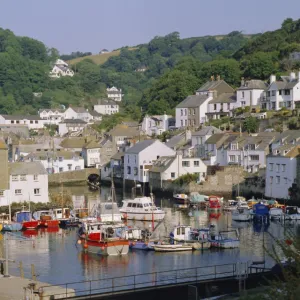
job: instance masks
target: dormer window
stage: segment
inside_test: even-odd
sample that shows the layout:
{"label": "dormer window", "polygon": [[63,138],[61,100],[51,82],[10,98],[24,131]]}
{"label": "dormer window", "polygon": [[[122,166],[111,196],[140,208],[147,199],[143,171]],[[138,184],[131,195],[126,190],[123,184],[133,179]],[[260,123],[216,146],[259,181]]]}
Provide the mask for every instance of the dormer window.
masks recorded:
{"label": "dormer window", "polygon": [[231,150],[237,150],[237,144],[231,144]]}
{"label": "dormer window", "polygon": [[248,150],[255,150],[256,149],[256,145],[254,144],[249,144],[248,146]]}

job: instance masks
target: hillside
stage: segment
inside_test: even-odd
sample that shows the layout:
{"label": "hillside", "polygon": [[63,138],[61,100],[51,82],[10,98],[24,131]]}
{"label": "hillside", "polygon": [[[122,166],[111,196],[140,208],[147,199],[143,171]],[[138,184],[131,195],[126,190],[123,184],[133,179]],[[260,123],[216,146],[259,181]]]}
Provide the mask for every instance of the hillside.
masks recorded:
{"label": "hillside", "polygon": [[[74,65],[80,62],[85,59],[89,59],[93,61],[96,65],[101,65],[105,63],[109,58],[115,56],[119,56],[120,54],[120,50],[115,50],[108,53],[98,54],[90,55],[82,57],[79,57],[68,61],[68,62],[70,65]],[[135,50],[138,48],[128,48],[128,50]]]}

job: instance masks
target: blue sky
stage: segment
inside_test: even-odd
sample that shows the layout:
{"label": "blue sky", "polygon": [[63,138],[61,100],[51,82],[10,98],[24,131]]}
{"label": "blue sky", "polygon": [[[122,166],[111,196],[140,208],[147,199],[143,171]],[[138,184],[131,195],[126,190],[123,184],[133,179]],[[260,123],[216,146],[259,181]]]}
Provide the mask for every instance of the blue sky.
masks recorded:
{"label": "blue sky", "polygon": [[246,33],[257,33],[279,28],[283,20],[288,17],[295,19],[300,18],[300,0],[294,0],[283,1],[277,0],[254,0],[248,1],[236,0],[121,0],[11,0],[2,0],[0,12],[0,27],[14,31],[18,35],[29,36],[41,40],[49,47],[55,47],[62,53],[69,53],[73,51],[88,51],[96,53],[103,48],[113,49],[128,45],[134,45],[147,42],[156,35],[164,35],[174,31],[180,32],[181,37],[201,36],[206,35],[225,34],[235,30],[240,30]]}

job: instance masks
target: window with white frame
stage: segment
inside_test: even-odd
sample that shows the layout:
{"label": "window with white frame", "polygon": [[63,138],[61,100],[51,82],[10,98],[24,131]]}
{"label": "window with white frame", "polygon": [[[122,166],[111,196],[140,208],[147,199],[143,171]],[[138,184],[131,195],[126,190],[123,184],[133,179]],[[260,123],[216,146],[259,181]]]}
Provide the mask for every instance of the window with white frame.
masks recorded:
{"label": "window with white frame", "polygon": [[280,164],[276,164],[276,172],[279,172],[280,170]]}
{"label": "window with white frame", "polygon": [[231,150],[237,150],[237,144],[231,144]]}
{"label": "window with white frame", "polygon": [[182,167],[189,167],[190,166],[190,162],[188,161],[182,161]]}
{"label": "window with white frame", "polygon": [[171,172],[171,177],[172,179],[175,178],[175,172]]}
{"label": "window with white frame", "polygon": [[274,183],[273,182],[273,176],[270,176],[270,184]]}
{"label": "window with white frame", "polygon": [[199,161],[194,161],[194,167],[199,167]]}
{"label": "window with white frame", "polygon": [[236,156],[234,155],[229,155],[229,162],[236,162]]}
{"label": "window with white frame", "polygon": [[26,181],[27,180],[26,175],[20,175],[20,181]]}
{"label": "window with white frame", "polygon": [[274,164],[273,163],[269,163],[269,170],[272,171],[273,171],[273,168]]}
{"label": "window with white frame", "polygon": [[40,188],[35,188],[34,191],[34,195],[40,195]]}
{"label": "window with white frame", "polygon": [[288,180],[285,176],[284,181],[284,183],[287,184],[288,182]]}
{"label": "window with white frame", "polygon": [[22,190],[20,189],[16,189],[15,191],[15,195],[22,195]]}
{"label": "window with white frame", "polygon": [[12,181],[18,181],[19,176],[17,175],[12,175]]}
{"label": "window with white frame", "polygon": [[259,155],[250,155],[250,160],[253,161],[259,161]]}
{"label": "window with white frame", "polygon": [[280,184],[280,176],[276,176],[276,184]]}
{"label": "window with white frame", "polygon": [[0,197],[3,197],[4,195],[4,190],[0,190]]}
{"label": "window with white frame", "polygon": [[34,175],[34,181],[38,181],[38,175]]}
{"label": "window with white frame", "polygon": [[282,172],[285,172],[286,170],[286,164],[282,164]]}

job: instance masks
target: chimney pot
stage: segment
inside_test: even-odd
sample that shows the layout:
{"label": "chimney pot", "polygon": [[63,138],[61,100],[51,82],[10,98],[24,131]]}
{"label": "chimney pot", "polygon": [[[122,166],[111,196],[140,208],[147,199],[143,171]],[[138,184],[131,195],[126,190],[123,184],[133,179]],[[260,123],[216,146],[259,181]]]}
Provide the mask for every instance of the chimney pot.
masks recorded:
{"label": "chimney pot", "polygon": [[270,76],[270,83],[272,83],[276,81],[276,75],[271,74],[273,75]]}

